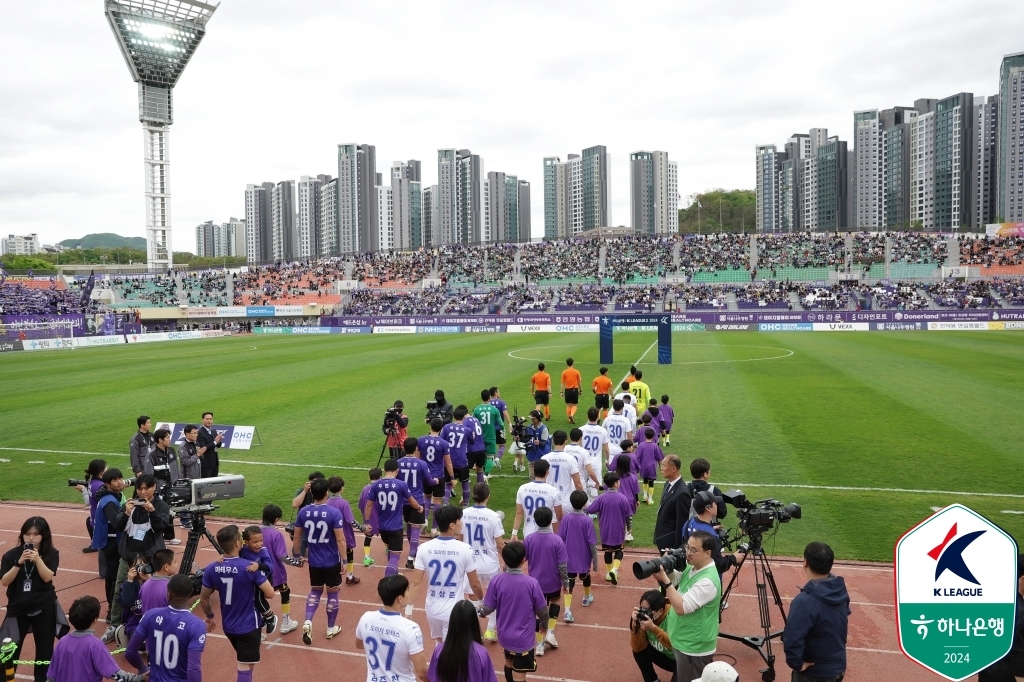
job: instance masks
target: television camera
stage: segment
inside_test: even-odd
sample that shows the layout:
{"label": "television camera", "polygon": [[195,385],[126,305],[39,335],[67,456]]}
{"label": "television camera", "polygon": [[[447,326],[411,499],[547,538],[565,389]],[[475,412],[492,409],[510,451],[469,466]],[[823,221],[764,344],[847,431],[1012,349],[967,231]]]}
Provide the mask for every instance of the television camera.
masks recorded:
{"label": "television camera", "polygon": [[739,490],[730,490],[722,493],[722,497],[724,501],[737,509],[737,515],[739,535],[733,535],[723,538],[723,544],[729,545],[745,535],[750,537],[750,547],[759,547],[764,533],[779,525],[802,517],[802,509],[799,504],[793,503],[786,505],[775,499],[766,499],[753,502],[748,501],[744,493]]}
{"label": "television camera", "polygon": [[166,488],[163,494],[171,512],[180,516],[183,524],[188,526],[189,534],[179,566],[179,573],[192,577],[194,592],[198,583],[192,569],[200,538],[204,536],[220,554],[224,554],[215,538],[206,526],[205,515],[217,509],[213,502],[240,498],[245,495],[245,480],[243,475],[225,475],[220,477],[193,479],[178,479]]}

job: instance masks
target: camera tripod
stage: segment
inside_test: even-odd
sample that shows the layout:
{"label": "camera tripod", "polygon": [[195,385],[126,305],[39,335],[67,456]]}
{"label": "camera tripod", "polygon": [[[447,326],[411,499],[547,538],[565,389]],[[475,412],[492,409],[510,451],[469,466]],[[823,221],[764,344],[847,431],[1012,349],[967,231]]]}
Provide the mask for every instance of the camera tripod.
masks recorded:
{"label": "camera tripod", "polygon": [[[772,640],[781,638],[783,630],[772,631],[771,612],[768,593],[770,589],[772,599],[779,610],[784,626],[787,619],[780,595],[768,560],[763,551],[761,534],[750,535],[750,546],[743,558],[736,566],[727,586],[723,592],[721,603],[726,603],[731,592],[737,581],[741,569],[748,559],[752,560],[762,634],[745,636],[720,632],[719,637],[739,642],[757,651],[768,667],[760,670],[762,682],[774,682],[776,675],[774,664],[776,658],[772,650]],[[722,611],[720,606],[719,621],[721,622]]]}
{"label": "camera tripod", "polygon": [[198,549],[200,537],[205,537],[221,556],[224,553],[213,535],[206,526],[205,515],[207,510],[212,511],[214,507],[210,506],[202,511],[191,511],[192,521],[192,526],[189,530],[188,536],[179,567],[179,574],[186,575],[191,575],[195,556]]}
{"label": "camera tripod", "polygon": [[[385,439],[378,459],[377,468],[380,468],[385,452],[389,451],[388,444],[389,440],[393,437],[397,437],[397,427],[393,424],[389,425],[391,426],[385,425],[382,429],[385,435]],[[389,457],[390,459],[390,452]]]}

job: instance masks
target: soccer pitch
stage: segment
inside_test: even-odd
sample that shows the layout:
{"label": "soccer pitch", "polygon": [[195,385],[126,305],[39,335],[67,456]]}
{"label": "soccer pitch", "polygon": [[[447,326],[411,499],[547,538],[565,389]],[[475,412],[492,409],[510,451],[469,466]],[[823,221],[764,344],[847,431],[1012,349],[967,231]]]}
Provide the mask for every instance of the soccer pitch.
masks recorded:
{"label": "soccer pitch", "polygon": [[[657,366],[653,332],[618,332],[611,376],[617,383],[640,356],[653,395],[669,394],[677,416],[668,452],[679,455],[685,466],[698,455],[712,461],[712,481],[722,487],[739,485],[751,500],[770,498],[802,504],[804,517],[783,526],[766,550],[798,555],[808,540],[827,540],[841,558],[891,561],[895,539],[934,508],[962,501],[1024,540],[1024,447],[1024,334],[991,332],[849,333],[675,333],[673,366]],[[544,360],[556,384],[566,357],[573,356],[587,386],[599,367],[597,334],[421,334],[295,337],[258,336],[4,355],[0,363],[0,498],[80,502],[80,494],[64,485],[67,478],[79,478],[89,459],[102,455],[110,465],[127,470],[127,443],[140,413],[162,421],[198,422],[201,411],[212,410],[218,423],[255,425],[263,445],[249,450],[222,450],[221,472],[246,475],[247,497],[223,504],[218,515],[257,519],[264,503],[275,502],[288,512],[291,498],[313,468],[345,478],[345,496],[354,503],[381,451],[383,411],[397,398],[405,401],[411,435],[422,436],[424,405],[440,387],[454,404],[477,405],[481,388],[498,385],[505,400],[523,416],[533,407],[528,378]],[[516,490],[526,476],[512,474],[508,456],[492,481],[492,507],[505,510],[509,529]],[[634,523],[635,546],[650,545],[656,508],[642,506]],[[549,429],[570,428],[556,390]],[[581,400],[582,415],[591,400],[587,387]]]}

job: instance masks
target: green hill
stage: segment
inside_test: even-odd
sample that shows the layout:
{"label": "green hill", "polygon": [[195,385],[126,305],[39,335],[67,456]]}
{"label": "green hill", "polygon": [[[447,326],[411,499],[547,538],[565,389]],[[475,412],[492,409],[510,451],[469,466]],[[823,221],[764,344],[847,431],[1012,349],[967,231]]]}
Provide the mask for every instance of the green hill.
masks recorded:
{"label": "green hill", "polygon": [[[756,193],[752,190],[731,190],[715,189],[687,198],[689,205],[679,211],[679,229],[680,233],[739,232],[754,232],[756,223]],[[701,206],[698,214],[697,199]]]}
{"label": "green hill", "polygon": [[95,233],[87,235],[80,239],[67,239],[59,243],[66,248],[75,248],[90,249],[102,248],[110,249],[125,248],[146,251],[146,240],[142,237],[125,237],[112,233]]}

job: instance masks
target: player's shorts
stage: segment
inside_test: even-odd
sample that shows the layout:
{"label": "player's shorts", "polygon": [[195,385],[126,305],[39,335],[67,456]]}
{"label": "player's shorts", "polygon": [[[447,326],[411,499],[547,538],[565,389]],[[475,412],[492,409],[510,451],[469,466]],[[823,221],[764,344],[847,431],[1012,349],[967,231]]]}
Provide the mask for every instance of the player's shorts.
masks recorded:
{"label": "player's shorts", "polygon": [[424,511],[416,511],[412,506],[403,506],[403,518],[406,524],[421,525],[425,522],[425,516]]}
{"label": "player's shorts", "polygon": [[326,586],[327,587],[335,587],[340,586],[342,573],[340,561],[339,563],[329,567],[315,567],[310,564],[308,566],[311,586],[316,587]]}
{"label": "player's shorts", "polygon": [[491,456],[497,455],[497,438],[494,442],[485,444],[485,454]]}
{"label": "player's shorts", "polygon": [[[455,467],[454,470],[455,477],[459,482],[468,481],[470,476],[470,469],[468,465],[461,467]],[[446,477],[446,481],[451,481],[451,479]]]}
{"label": "player's shorts", "polygon": [[553,602],[557,601],[561,598],[562,594],[560,589],[550,593],[544,593],[545,600],[549,602]]}
{"label": "player's shorts", "polygon": [[652,477],[651,478],[645,477],[642,479],[644,484],[648,486],[653,486],[656,482],[656,478]]}
{"label": "player's shorts", "polygon": [[579,388],[567,388],[564,392],[564,399],[567,404],[579,404]]}
{"label": "player's shorts", "polygon": [[449,480],[446,472],[440,481],[434,486],[427,486],[424,488],[424,492],[434,498],[443,498],[445,490],[445,486],[444,481]]}
{"label": "player's shorts", "polygon": [[595,406],[600,409],[610,409],[610,394],[595,394]]}
{"label": "player's shorts", "polygon": [[527,673],[532,673],[536,671],[537,667],[537,663],[535,655],[535,650],[532,648],[525,652],[513,652],[503,648],[506,666],[511,667],[514,672]]}
{"label": "player's shorts", "polygon": [[616,552],[623,551],[623,544],[613,545],[602,544],[602,552]]}
{"label": "player's shorts", "polygon": [[431,638],[436,640],[438,639],[445,640],[449,627],[449,622],[450,618],[437,618],[427,615],[427,620]]}
{"label": "player's shorts", "polygon": [[281,597],[281,603],[286,604],[290,603],[290,589],[287,583],[284,583],[279,585],[274,585],[273,587],[276,592],[280,593]]}
{"label": "player's shorts", "polygon": [[482,586],[486,589],[491,580],[493,580],[496,576],[500,574],[500,570],[492,573],[486,573],[488,574],[480,573],[478,569],[478,577],[480,581]]}
{"label": "player's shorts", "polygon": [[507,441],[504,435],[504,432],[500,431],[496,433],[496,445],[503,445],[507,443]]}
{"label": "player's shorts", "polygon": [[385,543],[388,549],[392,552],[401,552],[403,548],[404,538],[403,530],[385,530],[381,529],[379,532],[381,538]]}
{"label": "player's shorts", "polygon": [[486,451],[480,451],[478,452],[471,452],[467,453],[468,465],[468,469],[477,468],[484,468],[486,461]]}
{"label": "player's shorts", "polygon": [[549,405],[549,392],[545,390],[546,391],[537,391],[534,393],[535,401],[536,405]]}
{"label": "player's shorts", "polygon": [[236,659],[238,663],[247,664],[257,664],[260,660],[260,654],[261,636],[262,628],[258,628],[250,632],[243,634],[224,633],[236,652]]}

